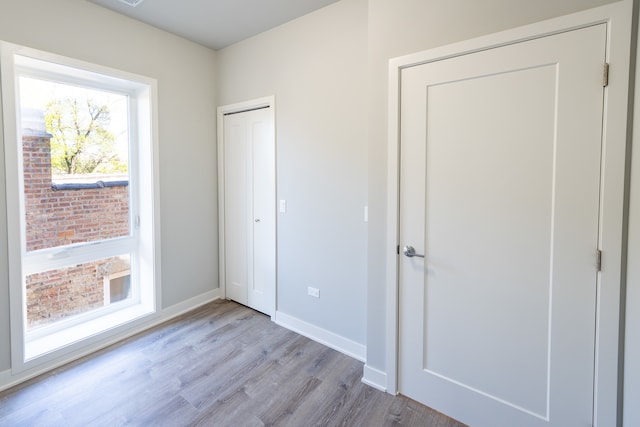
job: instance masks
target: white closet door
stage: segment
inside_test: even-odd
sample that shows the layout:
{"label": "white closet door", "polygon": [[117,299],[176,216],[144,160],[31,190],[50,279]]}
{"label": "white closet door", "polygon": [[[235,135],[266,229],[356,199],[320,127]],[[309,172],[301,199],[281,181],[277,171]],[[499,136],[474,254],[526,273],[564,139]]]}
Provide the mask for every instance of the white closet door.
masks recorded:
{"label": "white closet door", "polygon": [[275,259],[276,247],[275,180],[275,146],[273,116],[268,108],[229,114],[224,117],[225,219],[225,262],[226,294],[228,298],[272,316],[275,311]]}

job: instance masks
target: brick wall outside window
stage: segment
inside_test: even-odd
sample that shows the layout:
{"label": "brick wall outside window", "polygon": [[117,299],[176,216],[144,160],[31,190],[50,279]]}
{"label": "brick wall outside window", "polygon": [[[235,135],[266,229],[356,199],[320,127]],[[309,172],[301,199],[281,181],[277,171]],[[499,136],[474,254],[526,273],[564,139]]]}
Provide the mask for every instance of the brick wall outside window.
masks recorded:
{"label": "brick wall outside window", "polygon": [[[52,186],[52,176],[50,152],[50,136],[42,132],[27,132],[22,136],[25,201],[26,244],[27,251],[56,247],[75,243],[88,242],[129,235],[129,197],[127,185],[92,188],[54,190]],[[28,329],[40,326],[105,305],[104,296],[104,277],[128,269],[118,257],[27,276],[26,284]]]}

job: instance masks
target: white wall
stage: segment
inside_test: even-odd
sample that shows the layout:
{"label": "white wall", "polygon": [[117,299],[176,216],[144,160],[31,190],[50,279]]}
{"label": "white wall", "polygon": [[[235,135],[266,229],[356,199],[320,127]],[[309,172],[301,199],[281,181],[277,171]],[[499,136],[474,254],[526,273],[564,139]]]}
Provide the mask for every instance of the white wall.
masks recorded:
{"label": "white wall", "polygon": [[[111,12],[87,1],[69,0],[0,0],[0,39],[90,62],[151,77],[158,80],[159,93],[160,199],[162,258],[162,306],[168,307],[217,288],[217,188],[215,134],[215,53],[201,46]],[[4,188],[4,160],[0,157],[0,373],[10,367],[6,225]]]}
{"label": "white wall", "polygon": [[539,21],[612,2],[611,0],[545,0],[541,1],[521,0],[461,0],[454,2],[447,0],[369,0],[369,86],[369,143],[368,147],[369,163],[368,173],[370,217],[368,241],[368,272],[367,341],[367,366],[382,371],[386,370],[385,347],[394,344],[385,342],[385,268],[386,208],[387,92],[388,60],[395,57]]}
{"label": "white wall", "polygon": [[[218,52],[218,102],[223,105],[275,94],[277,141],[277,197],[288,201],[288,213],[278,215],[278,312],[291,316],[359,344],[365,344],[366,298],[366,245],[367,225],[362,218],[367,195],[366,72],[367,57],[366,0],[344,0]],[[315,299],[307,295],[307,286],[320,288],[320,299]]]}

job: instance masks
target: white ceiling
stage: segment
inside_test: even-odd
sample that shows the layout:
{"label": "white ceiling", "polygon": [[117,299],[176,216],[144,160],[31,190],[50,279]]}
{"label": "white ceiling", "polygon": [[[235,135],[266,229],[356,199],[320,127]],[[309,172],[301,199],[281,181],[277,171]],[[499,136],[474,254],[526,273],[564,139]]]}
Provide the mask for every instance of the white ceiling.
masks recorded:
{"label": "white ceiling", "polygon": [[94,3],[191,40],[214,49],[219,49],[272,28],[335,2],[339,0],[145,0],[136,7],[132,7],[118,0],[88,0]]}

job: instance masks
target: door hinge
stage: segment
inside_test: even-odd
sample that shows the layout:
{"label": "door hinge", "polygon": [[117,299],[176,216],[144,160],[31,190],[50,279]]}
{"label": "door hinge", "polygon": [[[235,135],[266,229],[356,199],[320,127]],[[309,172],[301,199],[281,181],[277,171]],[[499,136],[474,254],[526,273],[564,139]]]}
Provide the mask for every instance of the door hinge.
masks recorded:
{"label": "door hinge", "polygon": [[601,271],[602,263],[602,251],[598,249],[597,251],[596,249],[596,269],[599,273]]}
{"label": "door hinge", "polygon": [[609,67],[610,69],[609,63],[604,63],[603,70],[603,87],[607,87],[609,83]]}
{"label": "door hinge", "polygon": [[134,224],[136,228],[139,228],[140,226],[140,216],[138,215],[136,215],[134,220]]}
{"label": "door hinge", "polygon": [[399,245],[397,245],[396,250],[396,251],[399,256],[400,252],[400,248]]}

